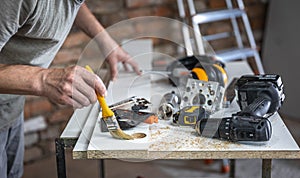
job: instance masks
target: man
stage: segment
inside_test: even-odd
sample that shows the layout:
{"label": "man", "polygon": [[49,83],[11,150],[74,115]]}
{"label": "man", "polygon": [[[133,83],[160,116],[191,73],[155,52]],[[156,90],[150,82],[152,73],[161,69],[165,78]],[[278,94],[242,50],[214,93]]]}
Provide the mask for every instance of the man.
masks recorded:
{"label": "man", "polygon": [[104,29],[88,9],[82,0],[49,0],[45,1],[35,0],[5,0],[1,2],[0,11],[0,178],[13,177],[21,177],[23,172],[23,154],[24,150],[23,121],[23,115],[24,97],[19,95],[34,95],[47,97],[54,102],[61,104],[73,106],[75,108],[80,108],[96,102],[95,90],[104,96],[107,90],[99,77],[86,71],[83,67],[73,66],[62,69],[47,69],[58,51],[72,26],[73,22],[81,29],[91,37],[94,38],[98,33],[103,32],[100,39],[95,38],[100,48],[106,53],[115,48],[108,56],[106,60],[110,64],[113,78],[114,80],[117,75],[117,62],[122,62],[131,65],[134,70],[139,73],[138,67],[126,52],[123,51],[107,33],[105,33]]}

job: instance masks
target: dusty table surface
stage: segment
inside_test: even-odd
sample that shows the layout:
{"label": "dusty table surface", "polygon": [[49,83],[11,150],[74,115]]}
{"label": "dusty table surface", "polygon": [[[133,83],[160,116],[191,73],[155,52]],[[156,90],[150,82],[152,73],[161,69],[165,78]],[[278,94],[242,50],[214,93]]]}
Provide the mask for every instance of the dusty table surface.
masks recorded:
{"label": "dusty table surface", "polygon": [[[266,159],[273,158],[300,158],[300,150],[278,113],[274,114],[270,119],[273,129],[273,133],[271,139],[266,142],[249,142],[235,143],[208,138],[198,136],[194,129],[190,127],[180,127],[172,125],[170,121],[161,120],[156,124],[141,124],[133,129],[125,131],[129,134],[140,132],[146,133],[146,137],[141,139],[131,140],[119,140],[112,138],[109,133],[100,131],[99,115],[95,114],[99,111],[99,106],[94,106],[91,111],[87,119],[87,123],[73,151],[73,157],[76,159],[104,159],[108,158],[129,159],[202,159],[209,158],[213,159],[230,158],[262,158]],[[227,68],[232,72],[231,76],[241,76],[237,73],[252,73],[245,62],[235,62],[227,64]],[[127,98],[136,89],[142,92],[143,96],[147,97],[153,95],[153,89],[149,90],[149,83],[139,83],[128,92],[120,96]],[[220,111],[222,115],[230,114],[238,111],[238,106],[236,102],[233,102],[228,109],[228,112]],[[111,86],[116,91],[122,85],[122,89],[127,83],[131,83],[127,80],[122,80],[121,84],[115,84]],[[130,79],[130,74],[123,76]],[[85,142],[81,143],[84,136]],[[161,91],[163,87],[157,90]],[[216,112],[216,115],[221,114]]]}

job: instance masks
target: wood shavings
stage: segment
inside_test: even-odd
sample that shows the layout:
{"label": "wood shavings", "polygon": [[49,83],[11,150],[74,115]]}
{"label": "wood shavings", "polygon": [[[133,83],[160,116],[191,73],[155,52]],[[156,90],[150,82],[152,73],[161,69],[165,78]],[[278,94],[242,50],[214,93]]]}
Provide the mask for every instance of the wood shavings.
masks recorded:
{"label": "wood shavings", "polygon": [[165,127],[152,127],[150,130],[150,135],[152,144],[149,146],[149,150],[154,151],[191,151],[211,149],[216,150],[221,150],[228,149],[233,143],[227,141],[223,141],[209,138],[205,138],[198,135],[194,129],[190,127],[167,126],[163,126]]}

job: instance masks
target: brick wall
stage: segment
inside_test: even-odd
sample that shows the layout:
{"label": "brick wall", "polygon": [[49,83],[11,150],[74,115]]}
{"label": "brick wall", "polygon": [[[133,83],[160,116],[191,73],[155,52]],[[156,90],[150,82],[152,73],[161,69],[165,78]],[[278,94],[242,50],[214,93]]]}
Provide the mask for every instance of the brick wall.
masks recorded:
{"label": "brick wall", "polygon": [[[54,143],[54,139],[60,135],[68,120],[73,113],[73,109],[69,107],[58,105],[49,101],[47,98],[31,96],[28,95],[25,108],[25,142],[26,147],[25,156],[25,163],[38,160],[46,156],[53,155],[55,151]],[[176,0],[91,0],[86,0],[87,4],[95,15],[103,25],[104,27],[108,27],[120,21],[130,18],[142,16],[161,16],[179,19],[178,14]],[[56,56],[51,66],[52,67],[63,67],[76,64],[79,57],[84,48],[91,39],[74,27],[65,42],[63,46]],[[261,46],[266,8],[266,1],[258,0],[245,0],[245,3],[258,46]],[[162,40],[154,40],[154,50],[172,55],[177,52],[177,48],[168,44]],[[220,7],[224,6],[223,0],[195,0],[197,8],[201,9]],[[156,29],[160,29],[160,23],[150,22],[147,26],[136,26],[130,28],[140,28],[137,30],[149,30],[149,28]],[[226,27],[221,24],[221,25],[208,28],[208,31]],[[218,46],[222,46],[222,44],[217,44]]]}

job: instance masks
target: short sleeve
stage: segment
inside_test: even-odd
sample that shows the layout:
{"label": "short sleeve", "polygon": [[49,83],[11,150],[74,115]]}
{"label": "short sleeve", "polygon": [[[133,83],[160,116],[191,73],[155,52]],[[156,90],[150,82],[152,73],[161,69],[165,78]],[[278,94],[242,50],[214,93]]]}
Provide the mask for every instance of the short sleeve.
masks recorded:
{"label": "short sleeve", "polygon": [[36,0],[4,0],[1,2],[0,11],[0,52],[7,42],[18,30],[21,26],[25,24],[27,20],[33,12],[36,4]]}

